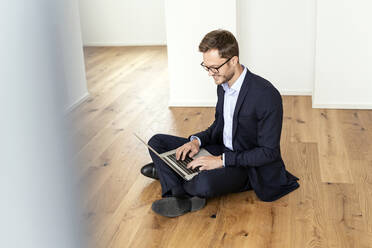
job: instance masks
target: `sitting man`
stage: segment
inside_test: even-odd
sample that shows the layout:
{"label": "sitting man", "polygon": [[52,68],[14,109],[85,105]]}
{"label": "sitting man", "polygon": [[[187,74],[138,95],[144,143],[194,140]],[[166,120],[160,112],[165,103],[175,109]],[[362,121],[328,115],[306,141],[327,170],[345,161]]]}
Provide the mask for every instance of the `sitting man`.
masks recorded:
{"label": "sitting man", "polygon": [[198,153],[201,147],[207,150],[212,155],[198,157],[188,164],[189,169],[199,167],[200,173],[189,181],[183,179],[150,150],[153,162],[144,166],[140,172],[146,176],[160,180],[163,198],[153,203],[152,210],[163,216],[174,217],[193,211],[201,209],[206,203],[206,198],[214,197],[229,193],[253,190],[261,201],[273,201],[289,193],[299,187],[298,178],[286,171],[281,155],[280,146],[283,112],[281,95],[270,82],[252,73],[244,66],[240,64],[238,43],[232,33],[225,30],[215,30],[205,35],[199,46],[199,51],[203,53],[203,61],[201,65],[213,78],[217,88],[218,101],[216,105],[214,122],[208,129],[185,138],[162,134],[154,135],[147,143],[159,153],[176,149],[176,158],[184,160],[186,156],[192,157]]}

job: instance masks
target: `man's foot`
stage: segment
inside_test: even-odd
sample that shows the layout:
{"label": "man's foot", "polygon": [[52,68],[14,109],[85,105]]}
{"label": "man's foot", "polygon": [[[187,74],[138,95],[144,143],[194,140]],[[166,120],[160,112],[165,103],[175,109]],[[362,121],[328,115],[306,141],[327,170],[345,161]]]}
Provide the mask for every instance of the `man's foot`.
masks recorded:
{"label": "man's foot", "polygon": [[148,164],[147,164],[141,168],[141,172],[144,176],[154,179],[159,180],[159,179],[154,163],[150,163]]}
{"label": "man's foot", "polygon": [[200,198],[196,196],[188,198],[169,197],[165,198],[155,201],[152,205],[152,210],[156,213],[163,216],[168,217],[175,217],[180,216],[189,212],[196,211],[201,209],[205,206],[206,202],[206,198]]}

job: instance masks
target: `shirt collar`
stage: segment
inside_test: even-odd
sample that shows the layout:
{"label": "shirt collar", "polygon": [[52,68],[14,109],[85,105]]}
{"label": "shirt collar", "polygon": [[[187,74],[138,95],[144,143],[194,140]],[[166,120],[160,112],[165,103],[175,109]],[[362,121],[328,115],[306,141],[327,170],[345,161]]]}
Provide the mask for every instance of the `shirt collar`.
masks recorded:
{"label": "shirt collar", "polygon": [[242,65],[244,69],[240,76],[239,77],[232,86],[231,89],[228,85],[228,82],[223,83],[222,86],[225,92],[227,91],[231,91],[231,90],[235,92],[239,92],[245,77],[247,70],[245,66],[243,65]]}

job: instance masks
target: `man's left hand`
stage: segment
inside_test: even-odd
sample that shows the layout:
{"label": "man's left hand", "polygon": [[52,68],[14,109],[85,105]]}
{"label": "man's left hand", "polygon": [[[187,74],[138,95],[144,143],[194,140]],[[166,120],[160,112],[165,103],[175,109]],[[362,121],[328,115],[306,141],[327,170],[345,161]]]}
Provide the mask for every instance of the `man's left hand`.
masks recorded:
{"label": "man's left hand", "polygon": [[223,161],[221,158],[221,156],[201,156],[195,159],[187,165],[187,168],[190,168],[195,169],[195,168],[200,166],[199,170],[201,171],[204,170],[210,170],[220,168],[224,167],[223,166]]}

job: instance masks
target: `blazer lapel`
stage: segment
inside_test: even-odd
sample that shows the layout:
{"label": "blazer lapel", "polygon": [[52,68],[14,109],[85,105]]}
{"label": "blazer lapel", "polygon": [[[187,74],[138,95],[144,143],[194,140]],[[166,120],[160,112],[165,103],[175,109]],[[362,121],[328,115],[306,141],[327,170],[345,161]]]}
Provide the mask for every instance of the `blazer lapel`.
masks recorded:
{"label": "blazer lapel", "polygon": [[247,68],[247,72],[246,74],[242,85],[239,93],[236,105],[234,110],[233,121],[232,144],[234,140],[236,133],[238,121],[238,114],[244,100],[247,94],[249,87],[249,81],[251,74],[249,70]]}
{"label": "blazer lapel", "polygon": [[224,91],[222,86],[217,86],[219,87],[217,92],[218,94],[217,93],[218,98],[219,106],[216,106],[220,109],[218,109],[220,113],[222,113],[223,116],[224,97],[224,95],[225,91]]}

